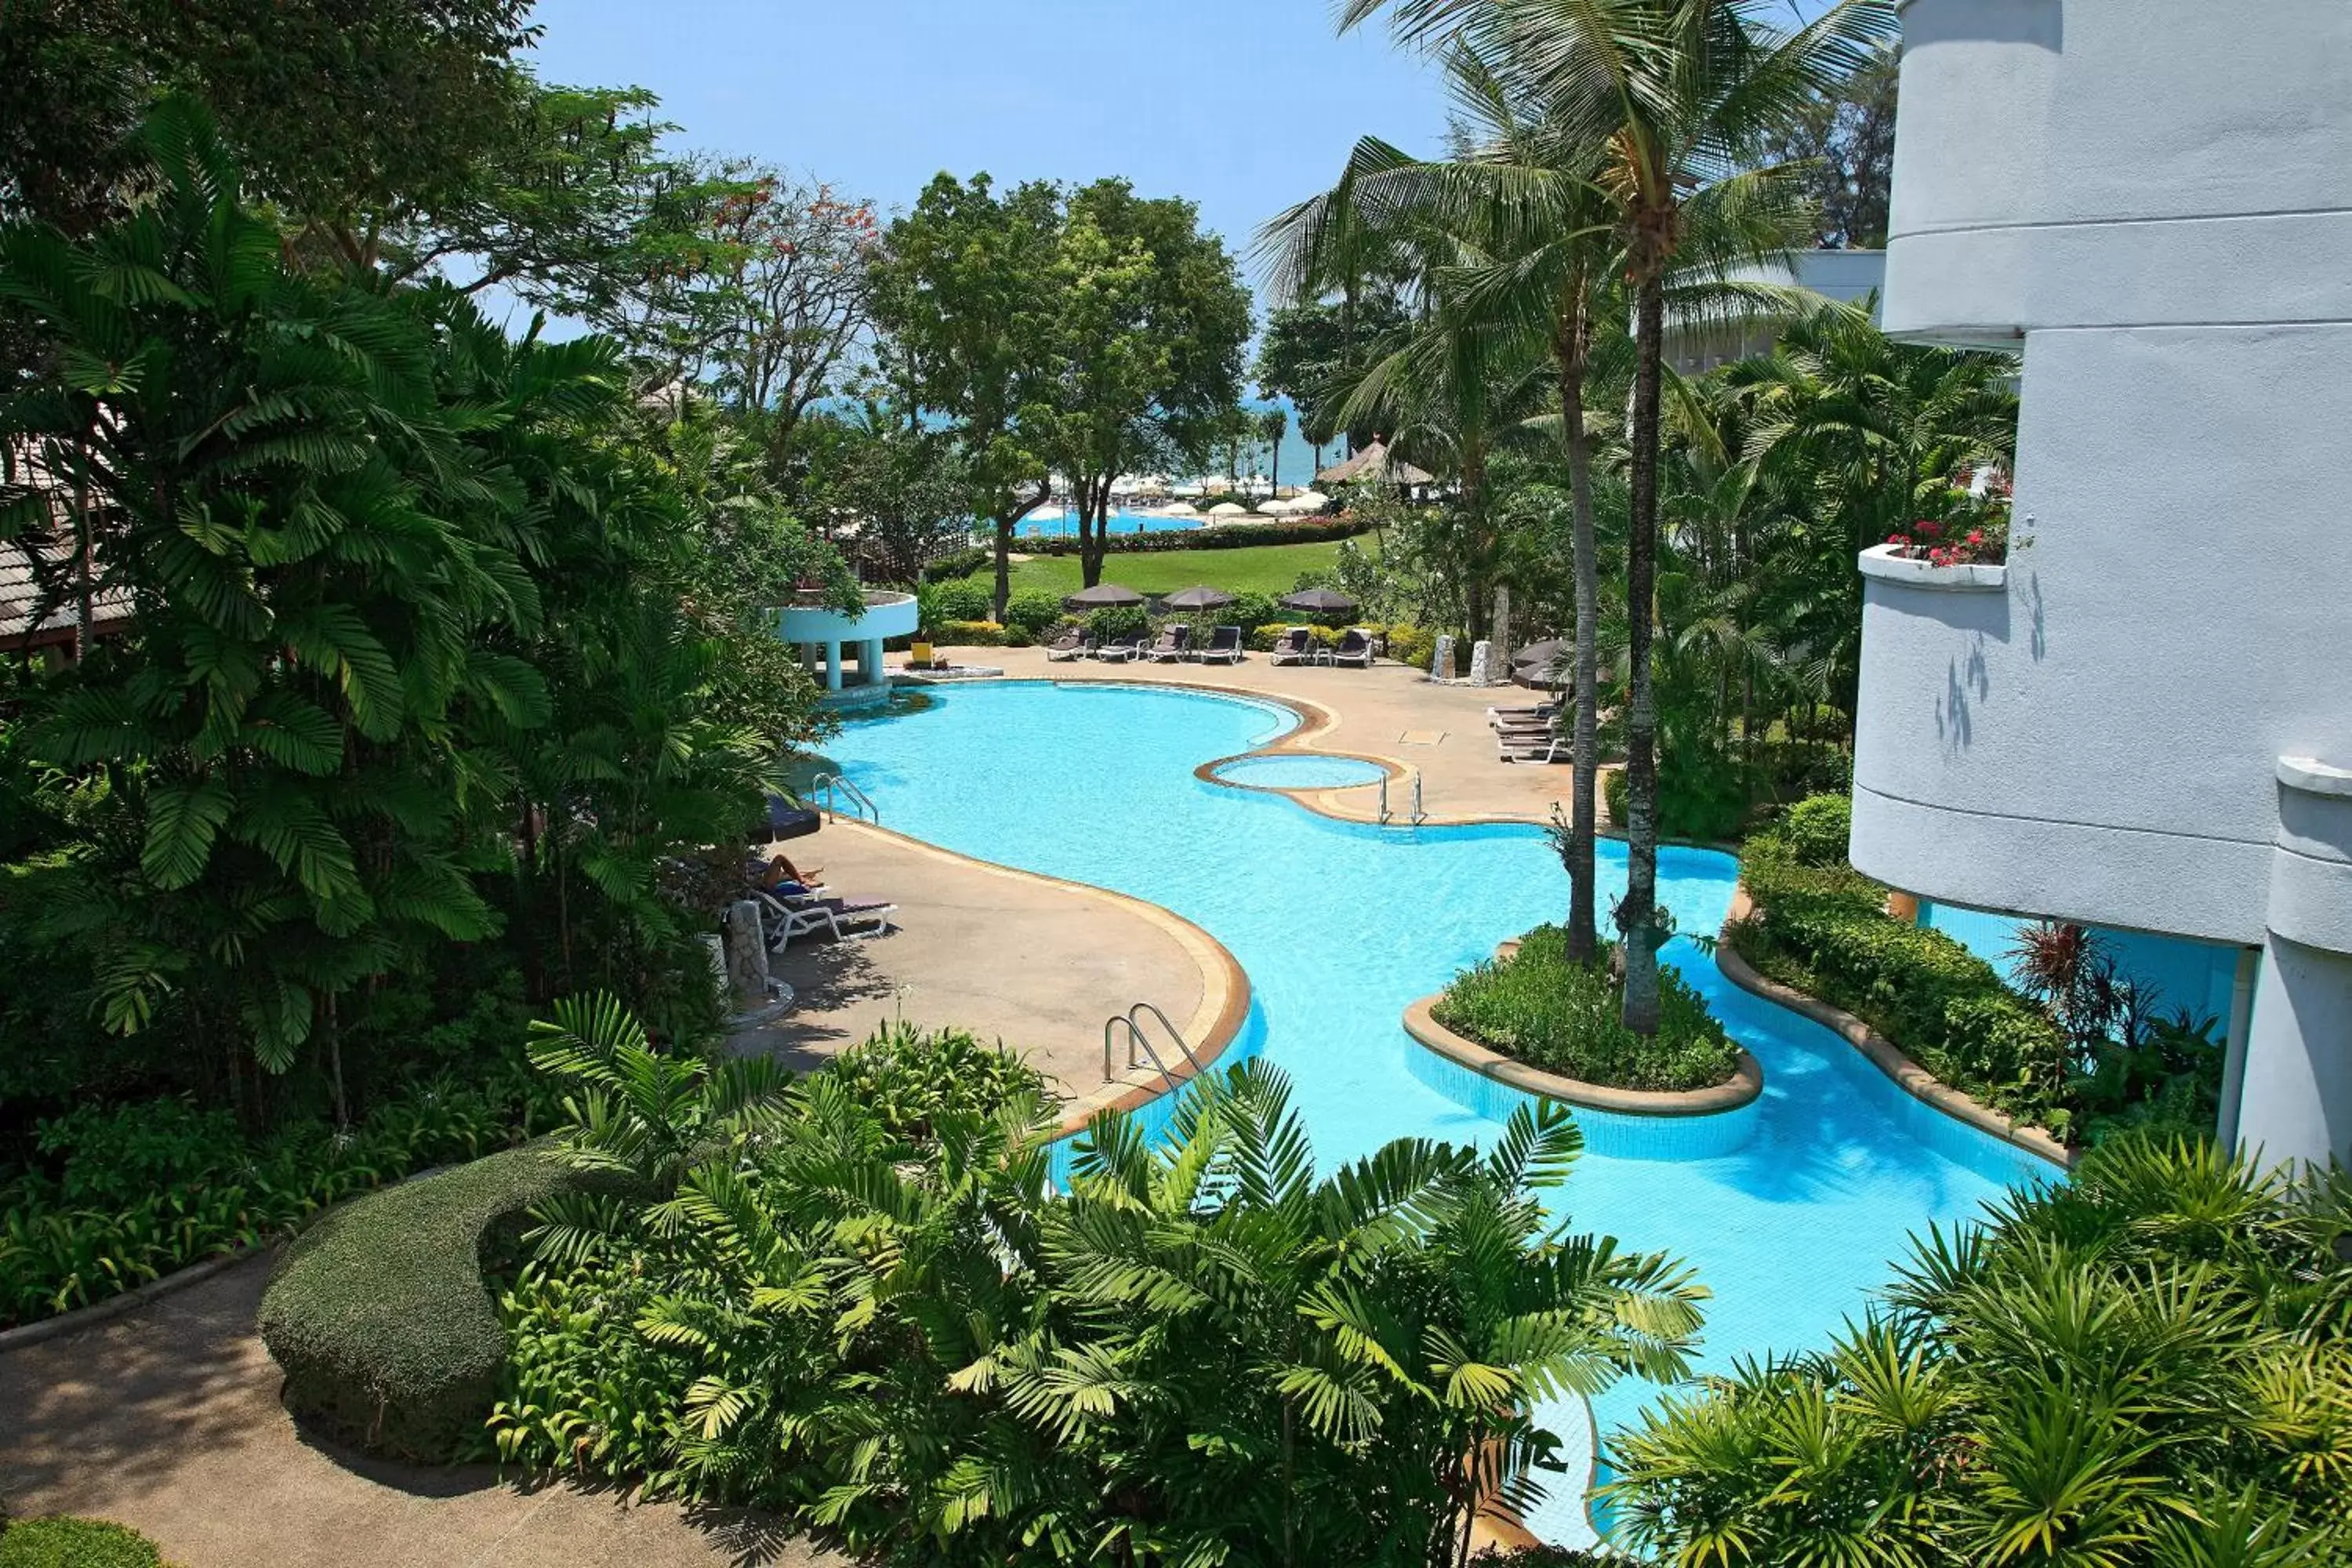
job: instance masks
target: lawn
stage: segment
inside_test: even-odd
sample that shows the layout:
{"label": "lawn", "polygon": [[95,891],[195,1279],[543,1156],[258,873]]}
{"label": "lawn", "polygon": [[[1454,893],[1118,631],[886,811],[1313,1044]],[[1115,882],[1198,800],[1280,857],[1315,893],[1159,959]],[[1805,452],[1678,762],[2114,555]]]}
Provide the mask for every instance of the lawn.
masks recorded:
{"label": "lawn", "polygon": [[[1276,596],[1292,592],[1301,573],[1328,569],[1336,563],[1339,542],[1112,555],[1106,563],[1105,579],[1147,595],[1160,595],[1202,584],[1234,594],[1254,592]],[[1079,558],[1072,556],[1039,556],[1012,563],[1012,589],[1039,588],[1067,595],[1082,586]],[[992,566],[974,576],[992,584]]]}

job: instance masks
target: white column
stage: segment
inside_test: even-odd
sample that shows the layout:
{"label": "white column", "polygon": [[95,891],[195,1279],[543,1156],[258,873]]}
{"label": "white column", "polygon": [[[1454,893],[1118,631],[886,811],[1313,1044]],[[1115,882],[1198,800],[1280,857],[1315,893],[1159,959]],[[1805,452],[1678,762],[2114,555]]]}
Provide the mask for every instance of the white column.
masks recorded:
{"label": "white column", "polygon": [[863,684],[887,684],[883,638],[871,637],[862,646],[861,661],[861,676]]}
{"label": "white column", "polygon": [[839,690],[843,686],[842,670],[843,647],[839,640],[829,640],[825,645],[826,656],[825,685],[828,690]]}
{"label": "white column", "polygon": [[2352,768],[2305,757],[2282,757],[2277,763],[2279,815],[2266,921],[2269,930],[2255,985],[2233,1126],[2239,1149],[2260,1152],[2267,1163],[2352,1161]]}

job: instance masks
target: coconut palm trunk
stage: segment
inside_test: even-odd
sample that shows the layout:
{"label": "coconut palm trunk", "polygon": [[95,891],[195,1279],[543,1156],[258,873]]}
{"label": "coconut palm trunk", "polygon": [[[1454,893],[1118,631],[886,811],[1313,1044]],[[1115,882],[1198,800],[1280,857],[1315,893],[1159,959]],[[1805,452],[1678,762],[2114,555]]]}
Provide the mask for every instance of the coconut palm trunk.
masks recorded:
{"label": "coconut palm trunk", "polygon": [[1636,368],[1630,437],[1630,533],[1627,551],[1628,668],[1627,700],[1627,890],[1616,915],[1624,952],[1623,1024],[1637,1034],[1655,1034],[1660,1005],[1656,955],[1660,939],[1656,912],[1656,866],[1658,840],[1655,721],[1650,670],[1657,537],[1658,468],[1664,293],[1660,267],[1654,263],[1640,268],[1636,297]]}
{"label": "coconut palm trunk", "polygon": [[1596,868],[1598,738],[1597,715],[1599,581],[1591,485],[1590,440],[1585,427],[1584,383],[1592,331],[1587,290],[1580,279],[1572,285],[1555,342],[1564,444],[1571,499],[1571,546],[1575,614],[1571,804],[1568,866],[1571,887],[1567,950],[1572,961],[1590,963],[1598,956]]}

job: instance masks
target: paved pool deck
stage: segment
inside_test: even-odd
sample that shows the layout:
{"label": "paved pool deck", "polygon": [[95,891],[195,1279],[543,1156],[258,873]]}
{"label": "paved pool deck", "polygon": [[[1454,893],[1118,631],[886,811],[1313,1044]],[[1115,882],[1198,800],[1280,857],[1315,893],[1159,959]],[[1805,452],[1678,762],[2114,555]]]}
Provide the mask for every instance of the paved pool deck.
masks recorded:
{"label": "paved pool deck", "polygon": [[[1569,804],[1571,771],[1568,763],[1503,763],[1485,712],[1491,706],[1522,706],[1540,701],[1543,694],[1516,686],[1477,688],[1433,683],[1417,668],[1381,661],[1367,668],[1272,664],[1265,654],[1251,653],[1237,664],[1049,661],[1042,648],[950,650],[959,662],[1002,668],[1006,678],[1119,683],[1140,682],[1225,689],[1288,701],[1308,714],[1308,724],[1270,749],[1363,756],[1383,762],[1402,773],[1390,787],[1391,811],[1402,816],[1410,800],[1410,776],[1420,775],[1426,818],[1432,822],[1548,821],[1553,803]],[[1328,815],[1368,822],[1377,818],[1379,791],[1370,786],[1314,793],[1305,803]],[[1606,802],[1597,802],[1606,826]]]}
{"label": "paved pool deck", "polygon": [[850,1561],[781,1535],[772,1521],[730,1511],[685,1510],[671,1504],[626,1505],[613,1496],[551,1485],[525,1489],[502,1483],[488,1466],[418,1468],[364,1459],[303,1433],[278,1402],[279,1375],[254,1329],[257,1306],[275,1256],[268,1253],[81,1333],[0,1353],[0,1500],[19,1516],[67,1513],[111,1519],[145,1532],[179,1568],[718,1568],[722,1565],[847,1568]]}
{"label": "paved pool deck", "polygon": [[1065,1117],[1075,1121],[1100,1106],[1164,1085],[1148,1067],[1128,1069],[1123,1040],[1108,1082],[1102,1070],[1105,1020],[1146,1001],[1159,1007],[1195,1049],[1227,1045],[1246,1016],[1247,981],[1225,950],[1198,928],[1156,907],[1118,894],[970,859],[868,825],[844,820],[778,847],[842,896],[897,903],[890,932],[872,938],[794,942],[772,967],[796,993],[794,1010],[773,1024],[734,1037],[732,1050],[770,1055],[804,1071],[856,1044],[895,1017],[925,1026],[954,1025],[1013,1049],[1044,1071],[1065,1101]]}

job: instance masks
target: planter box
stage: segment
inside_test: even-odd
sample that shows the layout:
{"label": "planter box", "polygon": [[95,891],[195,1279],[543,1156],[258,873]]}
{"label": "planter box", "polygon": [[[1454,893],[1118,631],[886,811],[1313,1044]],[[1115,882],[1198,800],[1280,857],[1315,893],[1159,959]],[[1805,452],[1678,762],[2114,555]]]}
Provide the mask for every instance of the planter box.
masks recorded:
{"label": "planter box", "polygon": [[2006,564],[1982,564],[1938,566],[1923,560],[1908,559],[1897,553],[1899,546],[1882,544],[1863,551],[1858,557],[1858,567],[1864,577],[1927,590],[1962,592],[2005,592]]}

